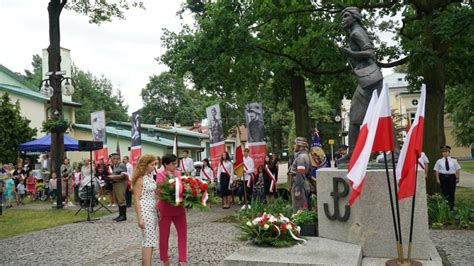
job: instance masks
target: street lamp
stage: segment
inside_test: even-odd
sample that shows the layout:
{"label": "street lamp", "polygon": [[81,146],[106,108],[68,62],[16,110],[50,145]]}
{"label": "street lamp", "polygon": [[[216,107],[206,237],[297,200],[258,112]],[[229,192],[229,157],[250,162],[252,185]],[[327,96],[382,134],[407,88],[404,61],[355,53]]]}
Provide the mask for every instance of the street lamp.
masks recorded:
{"label": "street lamp", "polygon": [[[47,78],[42,81],[40,85],[40,92],[47,97],[50,98],[50,103],[52,112],[51,119],[54,121],[59,121],[63,119],[63,114],[62,107],[63,109],[62,94],[69,96],[74,92],[74,88],[72,84],[72,79],[68,77],[63,76],[67,73],[64,71],[55,71],[46,73]],[[60,172],[64,151],[64,134],[63,130],[58,130],[51,133],[51,148],[52,172],[56,172],[57,178],[57,208],[59,209],[63,207],[62,200],[61,185],[62,173]],[[62,81],[66,81],[64,85],[61,87]]]}

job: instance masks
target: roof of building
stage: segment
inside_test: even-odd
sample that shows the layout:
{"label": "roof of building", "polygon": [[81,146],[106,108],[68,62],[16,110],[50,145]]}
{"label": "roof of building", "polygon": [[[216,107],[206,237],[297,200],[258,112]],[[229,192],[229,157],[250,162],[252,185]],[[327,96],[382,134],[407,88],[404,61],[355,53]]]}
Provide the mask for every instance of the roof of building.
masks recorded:
{"label": "roof of building", "polygon": [[[4,73],[13,79],[14,79],[25,87],[21,87],[8,84],[0,83],[0,88],[14,94],[19,95],[38,101],[45,103],[49,103],[50,99],[39,92],[39,88],[38,88],[33,84],[21,76],[0,64],[0,72]],[[63,104],[68,106],[72,106],[79,107],[83,105],[72,101],[64,100]]]}
{"label": "roof of building", "polygon": [[406,79],[407,74],[405,73],[394,73],[384,77],[384,83],[387,83],[390,89],[401,88],[405,88],[409,85],[407,80]]}
{"label": "roof of building", "polygon": [[[173,135],[176,131],[179,135],[194,137],[205,139],[209,138],[209,135],[189,130],[184,128],[176,127],[171,126],[170,128],[162,128],[152,124],[141,124],[141,127],[145,129],[153,129],[159,132],[172,133]],[[131,127],[131,123],[129,122],[114,121],[110,121],[107,125],[114,125],[114,124],[122,126]]]}
{"label": "roof of building", "polygon": [[[174,144],[173,141],[165,138],[158,138],[155,136],[149,135],[146,131],[141,133],[142,142],[163,147],[172,148]],[[110,122],[106,127],[107,134],[110,135],[119,136],[124,138],[131,139],[131,130],[124,129],[120,127],[113,126],[113,124],[118,122]],[[182,141],[178,138],[178,148],[199,149],[203,149],[203,147],[199,145],[190,144]],[[92,129],[91,125],[83,124],[73,124],[73,128],[91,131]],[[119,122],[122,123],[128,123],[126,122]]]}
{"label": "roof of building", "polygon": [[[10,93],[23,96],[37,101],[45,103],[49,103],[50,101],[51,100],[39,92],[11,85],[0,83],[0,89],[2,89]],[[81,104],[76,102],[64,100],[63,104],[67,106],[72,106],[79,107],[83,105]]]}
{"label": "roof of building", "polygon": [[32,83],[16,73],[15,73],[6,67],[1,64],[0,65],[0,70],[23,85],[27,88],[34,91],[38,91],[40,89]]}

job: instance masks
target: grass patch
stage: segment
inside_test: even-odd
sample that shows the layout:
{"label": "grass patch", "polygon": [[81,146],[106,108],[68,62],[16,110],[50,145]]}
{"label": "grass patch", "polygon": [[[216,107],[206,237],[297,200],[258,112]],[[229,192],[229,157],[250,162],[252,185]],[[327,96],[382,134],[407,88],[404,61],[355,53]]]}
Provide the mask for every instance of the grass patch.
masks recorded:
{"label": "grass patch", "polygon": [[468,172],[472,174],[474,174],[474,161],[462,161],[460,162],[459,162],[461,166],[461,169],[464,171]]}
{"label": "grass patch", "polygon": [[456,190],[455,196],[456,206],[459,202],[463,201],[470,202],[474,202],[474,189],[470,188],[461,187],[457,187]]}
{"label": "grass patch", "polygon": [[[12,236],[29,232],[36,231],[56,226],[84,220],[88,217],[86,211],[81,211],[77,216],[73,216],[77,210],[58,209],[44,210],[14,209],[4,209],[3,214],[0,218],[0,239],[6,238]],[[90,216],[95,217],[103,216],[109,214],[106,210],[101,210],[94,213]]]}

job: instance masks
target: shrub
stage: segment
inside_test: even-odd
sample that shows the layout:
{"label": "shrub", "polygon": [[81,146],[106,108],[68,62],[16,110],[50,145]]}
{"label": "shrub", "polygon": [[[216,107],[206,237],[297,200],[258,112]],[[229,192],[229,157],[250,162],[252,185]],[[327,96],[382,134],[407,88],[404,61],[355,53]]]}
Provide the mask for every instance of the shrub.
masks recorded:
{"label": "shrub", "polygon": [[430,196],[428,198],[428,214],[430,222],[431,223],[433,228],[439,229],[443,227],[448,221],[450,218],[451,214],[449,208],[448,202],[447,201],[443,196],[439,194],[434,194],[436,195]]}

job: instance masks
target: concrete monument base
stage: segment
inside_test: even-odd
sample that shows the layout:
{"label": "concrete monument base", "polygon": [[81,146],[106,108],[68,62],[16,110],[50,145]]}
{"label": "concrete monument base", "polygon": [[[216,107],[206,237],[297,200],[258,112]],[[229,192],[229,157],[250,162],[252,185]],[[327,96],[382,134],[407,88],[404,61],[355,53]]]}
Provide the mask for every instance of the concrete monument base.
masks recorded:
{"label": "concrete monument base", "polygon": [[[387,258],[397,258],[395,237],[386,176],[385,170],[368,170],[363,190],[356,202],[349,208],[350,187],[346,179],[347,170],[323,168],[318,171],[317,185],[318,197],[318,214],[319,236],[325,238],[361,245],[364,257]],[[426,191],[425,186],[425,180],[423,172],[419,170],[418,178],[413,236],[413,249],[412,254],[413,259],[434,260],[433,256],[439,256],[429,237]],[[400,201],[400,209],[402,233],[402,238],[404,245],[404,255],[407,256],[407,248],[412,198]],[[349,190],[349,194],[338,198],[344,187]],[[393,172],[390,168],[390,184],[393,191]],[[339,205],[339,214],[335,214],[335,204]],[[334,193],[335,185],[338,192]],[[324,206],[326,204],[327,215]]]}
{"label": "concrete monument base", "polygon": [[226,258],[225,259],[223,265],[228,266],[266,265],[360,265],[362,262],[362,251],[360,246],[348,243],[315,237],[309,237],[307,242],[301,245],[297,245],[286,248],[281,248],[259,247],[249,244],[241,248]]}

